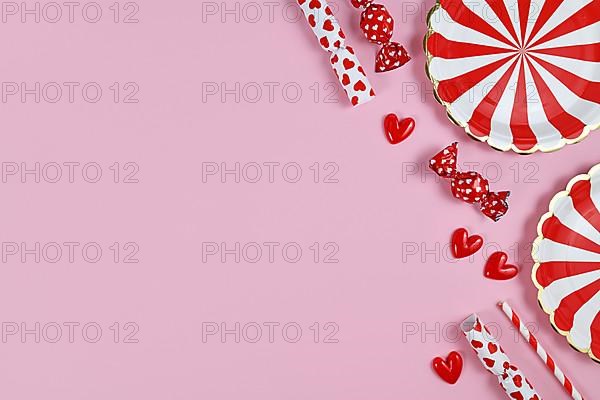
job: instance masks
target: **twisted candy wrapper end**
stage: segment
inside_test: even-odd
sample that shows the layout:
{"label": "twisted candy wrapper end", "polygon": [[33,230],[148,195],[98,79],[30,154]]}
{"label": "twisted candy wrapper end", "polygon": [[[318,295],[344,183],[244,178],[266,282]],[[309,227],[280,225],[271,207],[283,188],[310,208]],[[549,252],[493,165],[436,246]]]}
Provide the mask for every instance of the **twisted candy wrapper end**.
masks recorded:
{"label": "twisted candy wrapper end", "polygon": [[510,360],[496,340],[482,323],[476,314],[473,314],[462,322],[461,328],[472,349],[474,350],[485,369],[497,377],[498,381],[510,399],[535,400],[541,400],[541,398],[521,371],[515,366],[510,363]]}
{"label": "twisted candy wrapper end", "polygon": [[511,191],[503,191],[498,193],[494,192],[489,192],[487,195],[483,196],[480,204],[480,208],[482,213],[496,222],[502,218],[506,213],[508,209],[508,204],[507,200],[510,195]]}
{"label": "twisted candy wrapper end", "polygon": [[381,47],[377,54],[376,59],[375,69],[377,73],[391,71],[404,65],[412,59],[405,48],[397,42],[388,42]]}
{"label": "twisted candy wrapper end", "polygon": [[322,48],[331,53],[330,62],[336,75],[353,106],[365,103],[369,101],[375,97],[375,93],[353,49],[345,44],[345,36],[330,8],[324,0],[297,0],[310,26],[317,38]]}

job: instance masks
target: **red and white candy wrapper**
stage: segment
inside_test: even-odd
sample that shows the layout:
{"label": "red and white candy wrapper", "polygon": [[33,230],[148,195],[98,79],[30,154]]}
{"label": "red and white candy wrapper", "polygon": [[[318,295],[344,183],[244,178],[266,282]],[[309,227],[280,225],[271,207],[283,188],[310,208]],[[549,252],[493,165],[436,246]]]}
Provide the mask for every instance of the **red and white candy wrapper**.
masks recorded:
{"label": "red and white candy wrapper", "polygon": [[530,400],[542,400],[520,369],[512,364],[510,360],[496,340],[482,323],[476,314],[473,314],[461,323],[461,328],[473,350],[474,350],[485,369],[497,377],[500,385],[505,391],[507,395],[510,399]]}
{"label": "red and white candy wrapper", "polygon": [[353,49],[345,44],[345,36],[330,8],[324,0],[297,0],[309,24],[316,36],[322,48],[331,53],[330,60],[334,71],[352,104],[355,106],[367,102],[375,97],[375,93]]}
{"label": "red and white candy wrapper", "polygon": [[376,57],[375,72],[384,72],[393,70],[406,64],[411,58],[403,46],[396,42],[392,42],[391,38],[393,34],[394,24],[393,18],[384,6],[379,4],[373,4],[371,0],[351,0],[352,5],[356,8],[363,8],[360,21],[360,27],[369,42],[378,44],[382,46]]}
{"label": "red and white candy wrapper", "polygon": [[508,204],[507,199],[510,194],[509,190],[497,193],[489,191],[489,182],[478,173],[474,171],[462,172],[457,171],[457,143],[455,142],[434,156],[430,161],[429,167],[441,177],[446,178],[451,180],[451,188],[453,195],[457,198],[470,204],[479,203],[481,212],[492,220],[497,221],[508,212]]}

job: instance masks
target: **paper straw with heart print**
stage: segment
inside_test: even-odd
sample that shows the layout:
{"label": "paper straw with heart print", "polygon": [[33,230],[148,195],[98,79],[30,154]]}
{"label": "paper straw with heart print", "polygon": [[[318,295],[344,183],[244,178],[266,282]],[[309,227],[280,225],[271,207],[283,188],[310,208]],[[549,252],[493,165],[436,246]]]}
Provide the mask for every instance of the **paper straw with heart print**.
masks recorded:
{"label": "paper straw with heart print", "polygon": [[508,357],[499,344],[480,320],[476,314],[473,314],[461,323],[461,328],[467,339],[470,345],[477,355],[486,370],[495,375],[498,381],[510,399],[537,400],[541,400],[541,398],[521,371],[516,366],[512,365]]}
{"label": "paper straw with heart print", "polygon": [[345,36],[331,9],[325,0],[296,0],[303,12],[321,47],[330,53],[330,62],[336,75],[353,106],[365,103],[371,100],[375,97],[375,93],[353,49],[345,43]]}
{"label": "paper straw with heart print", "polygon": [[522,322],[518,315],[515,313],[507,302],[500,302],[498,305],[519,331],[522,337],[527,340],[530,345],[546,365],[552,372],[557,379],[563,386],[573,399],[579,400],[583,400],[582,396],[556,364],[553,359],[539,343],[536,338]]}

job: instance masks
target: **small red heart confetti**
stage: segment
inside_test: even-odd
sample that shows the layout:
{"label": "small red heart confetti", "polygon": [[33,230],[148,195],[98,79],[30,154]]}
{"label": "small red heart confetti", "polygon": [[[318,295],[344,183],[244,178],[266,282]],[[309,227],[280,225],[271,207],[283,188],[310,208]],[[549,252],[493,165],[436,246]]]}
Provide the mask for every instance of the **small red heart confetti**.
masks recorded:
{"label": "small red heart confetti", "polygon": [[473,235],[469,236],[467,230],[464,228],[459,228],[453,233],[452,238],[452,252],[455,258],[464,258],[469,256],[475,253],[480,250],[483,245],[483,238],[478,235]]}
{"label": "small red heart confetti", "polygon": [[445,361],[443,358],[439,357],[434,358],[432,364],[435,371],[443,380],[451,384],[456,383],[461,374],[463,365],[463,361],[461,356],[457,351],[453,351],[449,353]]}
{"label": "small red heart confetti", "polygon": [[321,7],[321,3],[317,0],[311,0],[309,4],[309,8],[312,9],[317,8],[317,9]]}
{"label": "small red heart confetti", "polygon": [[407,138],[411,135],[415,128],[415,122],[413,118],[405,118],[401,122],[395,114],[391,113],[386,116],[384,120],[384,128],[388,141],[392,144],[397,144],[401,142]]}
{"label": "small red heart confetti", "polygon": [[494,252],[488,259],[485,266],[484,271],[484,276],[487,278],[497,280],[506,280],[510,279],[514,277],[518,274],[519,270],[515,265],[507,264],[508,256],[505,252]]}

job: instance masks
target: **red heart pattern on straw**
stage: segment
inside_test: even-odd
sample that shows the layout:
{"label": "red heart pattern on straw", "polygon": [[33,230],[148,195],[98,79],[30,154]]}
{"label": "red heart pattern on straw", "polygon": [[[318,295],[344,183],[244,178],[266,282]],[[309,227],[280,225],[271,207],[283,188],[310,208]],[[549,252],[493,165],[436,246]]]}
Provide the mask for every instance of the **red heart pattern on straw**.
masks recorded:
{"label": "red heart pattern on straw", "polygon": [[353,106],[365,103],[369,101],[375,97],[375,93],[352,47],[345,44],[345,36],[331,9],[324,0],[297,0],[310,26],[317,38],[322,48],[331,53],[330,62],[336,75],[346,94]]}
{"label": "red heart pattern on straw", "polygon": [[478,357],[484,368],[496,376],[500,385],[505,391],[508,397],[512,399],[533,400],[541,400],[541,398],[519,368],[511,364],[510,360],[496,340],[475,313],[462,322],[461,328],[468,342]]}

